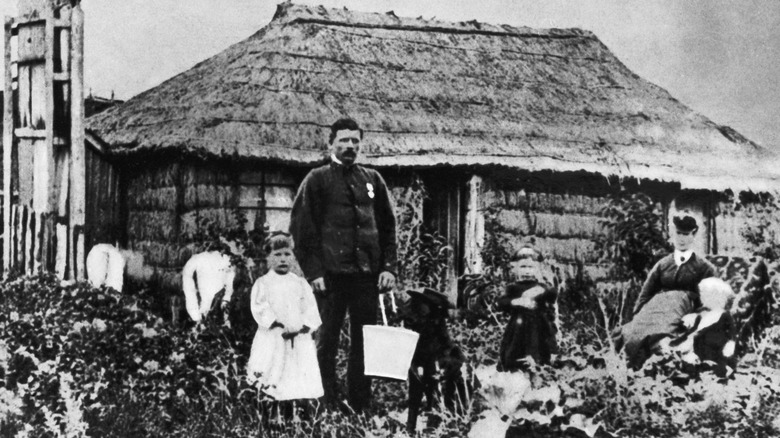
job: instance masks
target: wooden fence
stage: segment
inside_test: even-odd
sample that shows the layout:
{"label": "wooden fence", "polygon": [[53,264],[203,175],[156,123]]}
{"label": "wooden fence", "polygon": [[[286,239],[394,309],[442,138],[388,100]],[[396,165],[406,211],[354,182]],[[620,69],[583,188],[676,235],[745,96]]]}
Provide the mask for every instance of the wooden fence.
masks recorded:
{"label": "wooden fence", "polygon": [[37,213],[27,206],[12,205],[10,217],[10,227],[5,228],[9,236],[2,236],[9,239],[10,245],[9,263],[2,263],[9,270],[3,274],[17,273],[31,275],[42,271],[57,272],[61,276],[65,273],[66,265],[65,261],[67,248],[71,245],[62,245],[58,255],[58,240],[67,240],[67,225],[57,225],[55,213]]}

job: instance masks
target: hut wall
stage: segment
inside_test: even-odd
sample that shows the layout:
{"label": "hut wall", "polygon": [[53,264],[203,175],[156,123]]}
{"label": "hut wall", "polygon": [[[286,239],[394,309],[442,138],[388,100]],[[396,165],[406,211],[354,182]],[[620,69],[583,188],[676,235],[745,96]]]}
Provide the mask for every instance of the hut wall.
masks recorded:
{"label": "hut wall", "polygon": [[607,267],[599,262],[596,250],[595,239],[604,232],[599,222],[600,210],[606,201],[604,197],[569,194],[548,193],[515,188],[502,189],[486,178],[481,198],[481,207],[486,213],[486,233],[494,233],[486,238],[499,241],[510,254],[527,244],[532,245],[549,260],[557,263],[566,274],[574,275],[577,264],[582,263],[586,272],[597,281],[605,276]]}
{"label": "hut wall", "polygon": [[[747,198],[746,200],[731,200],[723,201],[717,204],[717,216],[715,217],[713,253],[721,255],[734,255],[745,256],[750,255],[757,249],[750,244],[745,237],[747,232],[759,230],[761,226],[769,225],[769,229],[764,229],[764,237],[771,240],[771,223],[776,222],[769,217],[771,209],[759,202],[752,202]],[[770,222],[761,223],[767,220]]]}
{"label": "hut wall", "polygon": [[721,204],[720,214],[716,217],[715,234],[716,242],[715,249],[717,254],[749,254],[750,250],[749,246],[741,234],[746,222],[745,211],[735,210],[733,204]]}
{"label": "hut wall", "polygon": [[124,225],[120,215],[119,174],[116,168],[91,147],[87,147],[85,156],[86,176],[86,189],[85,233],[86,237],[85,247],[90,248],[97,243],[115,243],[122,239],[122,229]]}
{"label": "hut wall", "polygon": [[265,226],[272,230],[288,230],[289,217],[299,177],[296,172],[286,168],[252,167],[230,163],[200,162],[185,162],[152,168],[134,174],[127,177],[127,234],[129,247],[144,254],[146,263],[158,270],[163,277],[178,273],[192,254],[192,242],[204,239],[208,226],[220,233],[243,228],[247,231]]}
{"label": "hut wall", "polygon": [[179,267],[178,262],[180,257],[177,243],[180,239],[179,211],[180,207],[179,192],[181,164],[176,163],[160,166],[140,166],[143,170],[126,174],[127,222],[127,243],[129,248],[144,254],[145,263],[159,269],[172,270]]}

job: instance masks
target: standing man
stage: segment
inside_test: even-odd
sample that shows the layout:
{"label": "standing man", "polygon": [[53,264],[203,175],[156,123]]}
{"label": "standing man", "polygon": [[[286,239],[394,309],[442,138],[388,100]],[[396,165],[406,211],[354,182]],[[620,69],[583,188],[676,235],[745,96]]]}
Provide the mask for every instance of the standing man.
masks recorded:
{"label": "standing man", "polygon": [[295,252],[304,274],[311,284],[317,298],[322,321],[318,346],[318,357],[327,406],[334,407],[340,400],[336,377],[336,359],[340,333],[347,310],[350,315],[350,331],[351,343],[347,375],[348,401],[354,411],[364,411],[371,401],[371,379],[364,375],[363,338],[362,325],[376,324],[379,294],[394,288],[397,257],[395,216],[386,183],[378,172],[355,164],[363,136],[363,131],[354,120],[345,118],[337,121],[331,126],[330,139],[331,163],[310,171],[297,192],[292,211],[290,230],[295,242]]}

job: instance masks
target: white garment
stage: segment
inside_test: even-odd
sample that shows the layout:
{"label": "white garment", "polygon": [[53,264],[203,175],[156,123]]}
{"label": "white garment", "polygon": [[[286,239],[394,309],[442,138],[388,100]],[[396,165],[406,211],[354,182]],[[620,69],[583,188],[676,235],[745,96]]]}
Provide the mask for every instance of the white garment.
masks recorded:
{"label": "white garment", "polygon": [[182,285],[185,298],[185,307],[192,320],[198,322],[207,315],[217,294],[224,288],[223,302],[229,302],[232,296],[235,271],[230,260],[230,257],[217,251],[211,251],[197,254],[191,257],[184,267],[182,273]]}
{"label": "white garment", "polygon": [[110,244],[96,244],[90,251],[86,259],[87,277],[94,287],[100,287],[104,285],[113,288],[122,293],[125,267],[126,263],[125,258],[116,247]]}
{"label": "white garment", "polygon": [[[322,385],[314,340],[311,333],[322,324],[312,289],[306,280],[292,273],[281,275],[271,271],[255,282],[251,295],[251,309],[258,326],[253,342],[247,368],[249,379],[259,385],[262,390],[277,400],[308,399],[321,397],[324,393]],[[310,328],[308,333],[299,334],[291,340],[282,339],[282,333],[299,331],[304,325]],[[274,321],[283,324],[284,328],[270,328]]]}
{"label": "white garment", "polygon": [[694,251],[691,249],[684,251],[674,250],[674,259],[675,263],[679,268],[683,264],[688,261],[693,254]]}

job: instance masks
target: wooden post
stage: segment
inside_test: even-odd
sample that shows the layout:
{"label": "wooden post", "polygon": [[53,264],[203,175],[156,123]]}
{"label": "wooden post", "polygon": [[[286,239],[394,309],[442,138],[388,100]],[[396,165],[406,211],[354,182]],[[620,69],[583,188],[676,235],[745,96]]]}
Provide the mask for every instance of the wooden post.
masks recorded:
{"label": "wooden post", "polygon": [[29,210],[26,206],[22,206],[19,224],[18,226],[19,246],[19,251],[18,266],[21,273],[26,274],[27,270],[26,268],[28,259],[29,249],[28,245],[29,241],[28,228],[28,220]]}
{"label": "wooden post", "polygon": [[44,146],[37,149],[43,153],[36,156],[35,165],[37,171],[34,178],[42,180],[35,187],[44,190],[46,193],[36,194],[35,199],[43,201],[38,205],[34,207],[36,213],[56,211],[57,203],[57,191],[52,189],[57,186],[52,181],[56,173],[56,167],[54,155],[54,140],[55,132],[54,128],[55,110],[54,85],[55,24],[53,10],[47,8],[42,11],[42,15],[45,19],[44,44],[44,71],[45,119],[45,137]]}
{"label": "wooden post", "polygon": [[4,26],[4,35],[5,49],[4,53],[5,83],[4,99],[3,130],[3,227],[3,276],[7,277],[11,267],[11,234],[11,203],[13,195],[11,184],[12,168],[13,135],[14,123],[13,117],[12,56],[12,50],[11,46],[13,17],[5,17]]}
{"label": "wooden post", "polygon": [[17,204],[13,204],[11,208],[12,212],[10,220],[10,229],[8,239],[11,245],[10,255],[9,260],[9,269],[13,269],[15,267],[18,255],[18,227],[17,229],[19,213],[19,208]]}
{"label": "wooden post", "polygon": [[483,182],[481,177],[477,175],[473,175],[468,182],[468,188],[466,204],[467,209],[464,241],[464,273],[471,274],[478,274],[482,273],[482,260],[481,253],[484,241],[484,218],[480,203]]}
{"label": "wooden post", "polygon": [[33,211],[29,211],[26,223],[26,234],[27,238],[26,249],[26,256],[25,270],[28,275],[35,275],[35,255],[38,244],[36,230],[36,219],[37,213]]}
{"label": "wooden post", "polygon": [[76,233],[72,240],[75,246],[72,252],[75,258],[72,262],[74,279],[85,279],[84,265],[85,259],[84,236],[86,197],[86,172],[85,149],[83,78],[84,14],[80,4],[76,4],[71,13],[71,86],[71,132],[70,145],[71,149],[70,196],[70,228],[72,233]]}
{"label": "wooden post", "polygon": [[461,184],[459,181],[454,187],[447,189],[447,210],[446,214],[447,238],[447,242],[451,249],[448,258],[448,263],[445,287],[445,292],[448,296],[451,303],[456,304],[457,302],[458,265],[459,260],[458,255],[460,251],[460,220]]}

